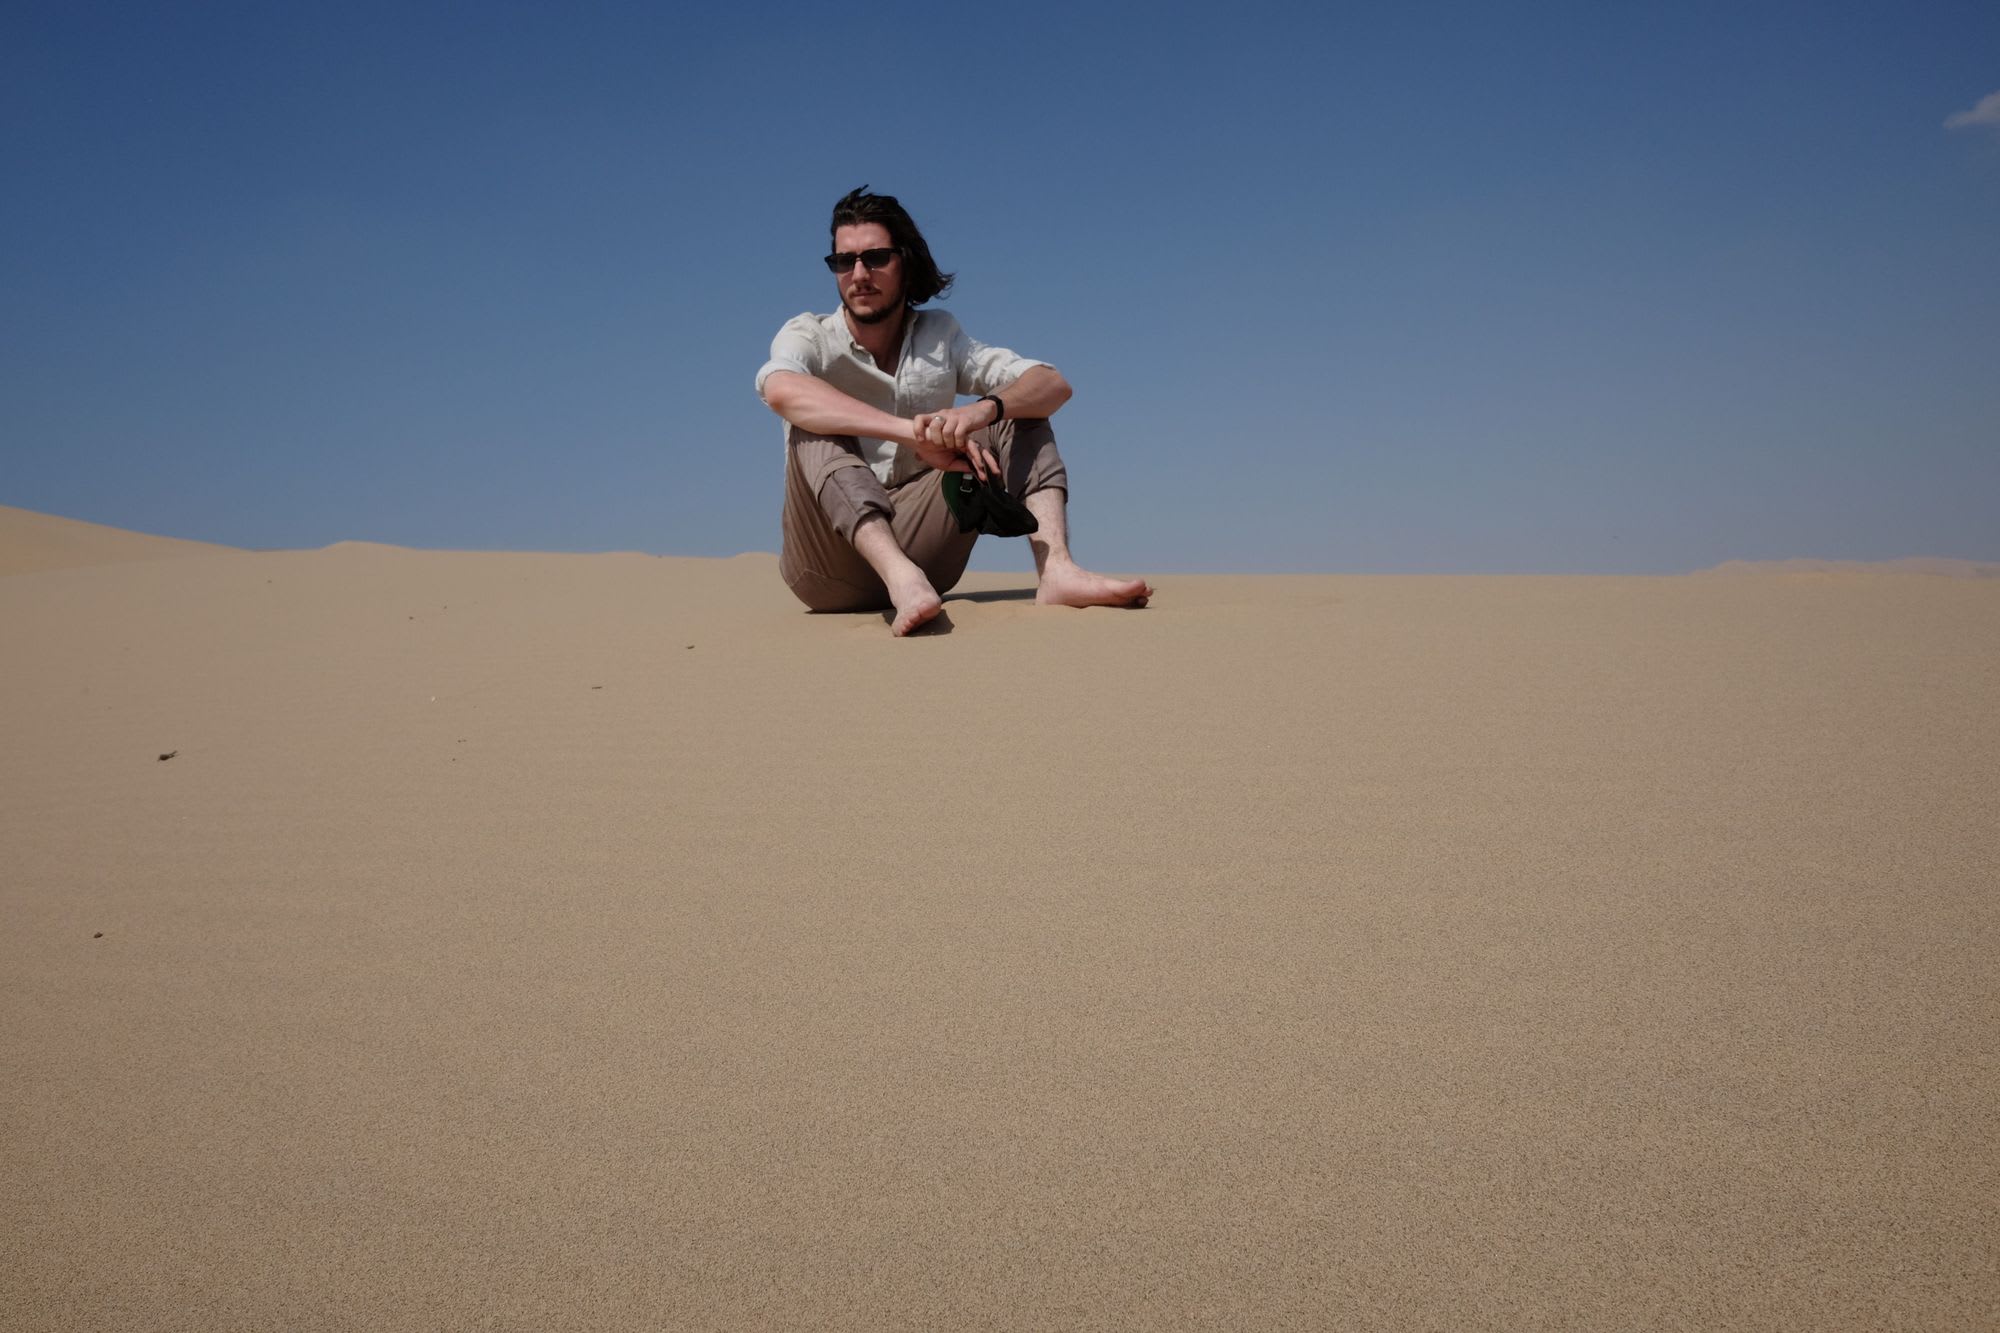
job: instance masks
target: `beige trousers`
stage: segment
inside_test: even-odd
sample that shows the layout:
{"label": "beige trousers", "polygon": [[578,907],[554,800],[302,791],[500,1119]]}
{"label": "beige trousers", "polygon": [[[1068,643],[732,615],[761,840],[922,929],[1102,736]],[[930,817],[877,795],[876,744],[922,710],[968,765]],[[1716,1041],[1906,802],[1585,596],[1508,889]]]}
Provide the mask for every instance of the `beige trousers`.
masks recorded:
{"label": "beige trousers", "polygon": [[[960,533],[942,493],[943,473],[930,469],[895,487],[885,486],[861,457],[856,437],[823,435],[788,427],[781,576],[803,603],[813,611],[860,611],[886,609],[892,604],[884,584],[852,544],[854,530],[870,513],[885,517],[899,546],[940,594],[951,589],[961,576],[979,534]],[[1019,499],[1043,489],[1067,490],[1066,472],[1045,418],[1002,421],[979,433],[999,460],[1009,493]]]}

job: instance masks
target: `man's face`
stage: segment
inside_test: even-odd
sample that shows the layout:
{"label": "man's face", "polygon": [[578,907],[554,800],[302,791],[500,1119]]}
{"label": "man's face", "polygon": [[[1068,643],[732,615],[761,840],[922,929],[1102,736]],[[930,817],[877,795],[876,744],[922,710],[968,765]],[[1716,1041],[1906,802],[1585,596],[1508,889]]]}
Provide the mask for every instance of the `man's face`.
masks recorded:
{"label": "man's face", "polygon": [[[902,255],[895,253],[883,267],[871,271],[858,260],[836,275],[842,306],[858,324],[875,324],[890,318],[900,311],[904,303],[904,272]],[[892,248],[893,244],[886,226],[876,223],[842,225],[834,232],[834,252],[858,255],[865,251]]]}

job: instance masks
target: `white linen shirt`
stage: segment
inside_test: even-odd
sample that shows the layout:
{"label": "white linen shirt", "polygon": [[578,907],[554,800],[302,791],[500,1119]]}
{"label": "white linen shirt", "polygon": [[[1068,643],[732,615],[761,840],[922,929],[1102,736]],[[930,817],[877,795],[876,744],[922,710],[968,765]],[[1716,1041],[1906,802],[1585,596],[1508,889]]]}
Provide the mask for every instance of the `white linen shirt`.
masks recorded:
{"label": "white linen shirt", "polygon": [[[908,313],[896,374],[881,372],[871,355],[852,334],[842,310],[824,316],[804,312],[786,323],[773,339],[769,360],[757,371],[756,388],[762,398],[770,374],[787,370],[819,378],[847,395],[901,419],[952,407],[957,395],[977,397],[998,392],[1030,368],[1046,364],[969,338],[950,312],[919,308]],[[900,484],[926,470],[914,453],[890,441],[860,436],[861,454],[884,484]]]}

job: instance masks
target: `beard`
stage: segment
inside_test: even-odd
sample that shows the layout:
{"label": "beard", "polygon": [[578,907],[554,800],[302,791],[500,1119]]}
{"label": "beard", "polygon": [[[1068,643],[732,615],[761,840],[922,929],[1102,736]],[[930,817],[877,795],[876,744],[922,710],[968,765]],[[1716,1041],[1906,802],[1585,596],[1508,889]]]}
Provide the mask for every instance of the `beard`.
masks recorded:
{"label": "beard", "polygon": [[856,323],[864,325],[876,325],[887,321],[899,313],[902,307],[899,303],[887,302],[880,308],[871,312],[864,312],[858,309],[849,301],[843,298],[843,305],[847,313]]}

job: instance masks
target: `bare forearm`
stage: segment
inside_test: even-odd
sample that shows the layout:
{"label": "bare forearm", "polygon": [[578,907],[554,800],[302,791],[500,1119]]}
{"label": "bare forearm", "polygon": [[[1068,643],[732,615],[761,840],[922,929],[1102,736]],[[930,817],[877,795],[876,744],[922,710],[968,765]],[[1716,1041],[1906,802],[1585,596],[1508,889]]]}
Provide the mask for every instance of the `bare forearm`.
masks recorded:
{"label": "bare forearm", "polygon": [[765,380],[764,399],[771,409],[793,425],[819,434],[865,436],[907,444],[915,441],[910,420],[891,415],[851,397],[818,378],[787,371],[775,371]]}
{"label": "bare forearm", "polygon": [[1004,404],[1006,418],[1047,418],[1071,398],[1073,390],[1059,371],[1049,366],[1033,366],[997,394]]}

